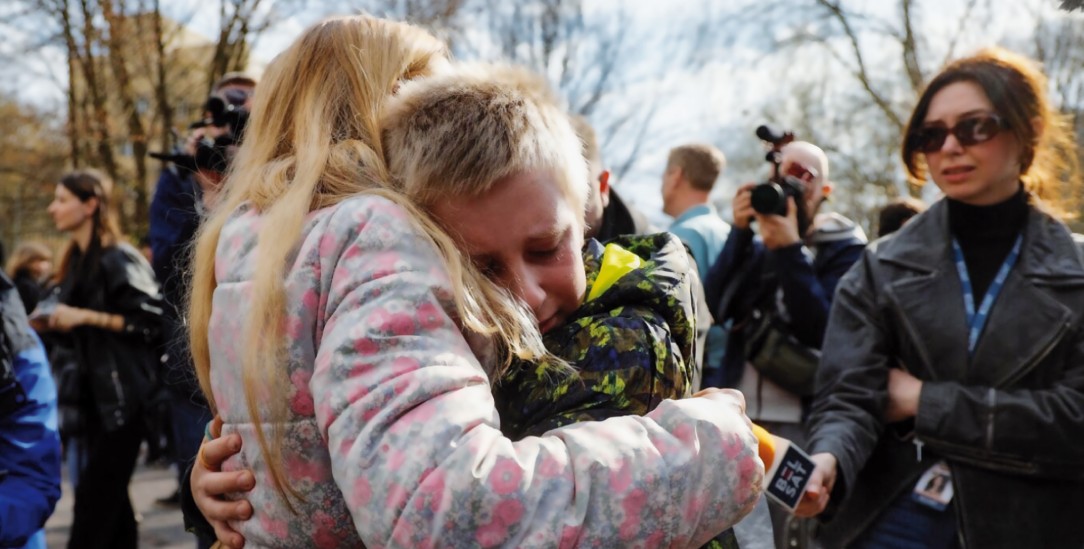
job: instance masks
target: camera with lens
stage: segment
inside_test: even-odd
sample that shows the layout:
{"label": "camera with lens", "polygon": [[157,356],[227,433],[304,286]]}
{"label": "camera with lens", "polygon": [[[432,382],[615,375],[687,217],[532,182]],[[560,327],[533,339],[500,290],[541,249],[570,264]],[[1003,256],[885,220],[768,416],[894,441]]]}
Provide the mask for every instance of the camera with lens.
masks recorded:
{"label": "camera with lens", "polygon": [[756,129],[756,136],[771,146],[765,160],[773,164],[773,175],[768,181],[757,184],[751,192],[751,205],[756,212],[767,215],[771,214],[785,216],[787,212],[787,198],[792,196],[799,205],[804,194],[804,186],[801,180],[793,176],[779,173],[782,160],[781,148],[795,139],[793,132],[787,131],[779,132],[765,124]]}
{"label": "camera with lens", "polygon": [[177,167],[193,172],[206,170],[225,174],[235,148],[240,142],[249,114],[243,105],[246,98],[226,96],[225,98],[212,95],[204,105],[205,117],[190,124],[189,129],[212,127],[227,130],[216,137],[204,136],[197,144],[194,154],[189,154],[184,151],[176,150],[172,153],[149,153],[152,157],[174,163]]}

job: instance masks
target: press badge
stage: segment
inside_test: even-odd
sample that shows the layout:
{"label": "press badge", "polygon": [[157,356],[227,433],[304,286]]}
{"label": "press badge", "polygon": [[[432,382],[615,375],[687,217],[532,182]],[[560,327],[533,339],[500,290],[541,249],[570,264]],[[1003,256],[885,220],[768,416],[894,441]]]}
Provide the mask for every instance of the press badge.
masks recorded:
{"label": "press badge", "polygon": [[912,492],[912,499],[925,506],[938,510],[944,510],[952,500],[954,493],[951,471],[944,461],[935,464],[926,471],[919,479]]}

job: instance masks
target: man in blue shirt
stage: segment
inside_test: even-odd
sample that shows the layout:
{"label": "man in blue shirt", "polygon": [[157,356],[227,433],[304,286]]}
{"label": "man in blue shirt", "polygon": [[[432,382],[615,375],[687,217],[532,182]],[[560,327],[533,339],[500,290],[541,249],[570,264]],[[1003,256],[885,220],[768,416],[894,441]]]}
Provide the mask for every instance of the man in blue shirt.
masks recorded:
{"label": "man in blue shirt", "polygon": [[701,277],[705,277],[715,259],[721,251],[730,231],[730,226],[721,219],[713,205],[709,201],[709,195],[725,166],[725,157],[716,147],[704,144],[688,144],[671,149],[662,184],[663,212],[676,219],[668,230],[680,238],[691,251]]}

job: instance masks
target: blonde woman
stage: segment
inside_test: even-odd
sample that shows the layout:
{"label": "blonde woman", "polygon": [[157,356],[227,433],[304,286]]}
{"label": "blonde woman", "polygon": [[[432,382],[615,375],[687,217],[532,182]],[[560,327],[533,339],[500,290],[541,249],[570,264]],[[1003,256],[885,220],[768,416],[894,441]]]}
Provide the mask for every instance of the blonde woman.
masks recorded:
{"label": "blonde woman", "polygon": [[[648,415],[584,423],[514,443],[501,434],[488,381],[516,358],[539,359],[546,355],[532,317],[463,262],[449,237],[386,187],[389,179],[377,120],[385,99],[403,81],[429,74],[446,62],[442,44],[417,28],[368,17],[331,18],[310,28],[270,65],[257,91],[252,116],[221,205],[202,231],[196,252],[191,310],[193,353],[201,383],[223,421],[221,447],[242,447],[223,469],[253,469],[252,521],[214,524],[221,541],[239,545],[236,526],[248,547],[351,546],[543,546],[613,544],[620,534],[653,545],[689,546],[704,542],[728,524],[722,493],[734,480],[721,464],[729,453],[753,447],[740,394],[718,391],[683,401],[664,401]],[[197,497],[228,477],[193,476]],[[586,178],[586,170],[569,168],[568,177]],[[666,505],[643,505],[647,496]]]}

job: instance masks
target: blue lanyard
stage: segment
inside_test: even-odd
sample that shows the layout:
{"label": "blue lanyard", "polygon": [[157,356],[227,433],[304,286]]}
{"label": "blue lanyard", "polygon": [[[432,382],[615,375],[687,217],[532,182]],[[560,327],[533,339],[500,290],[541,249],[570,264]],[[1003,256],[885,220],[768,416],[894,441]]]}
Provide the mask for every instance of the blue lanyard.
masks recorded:
{"label": "blue lanyard", "polygon": [[973,293],[973,289],[961,247],[954,237],[952,241],[955,255],[955,262],[962,286],[968,325],[969,326],[968,345],[969,356],[973,352],[980,334],[982,333],[990,311],[1010,272],[1019,257],[1022,240],[1022,235],[1018,235],[1013,247],[1003,263],[994,279],[991,283],[981,304],[976,312]]}

